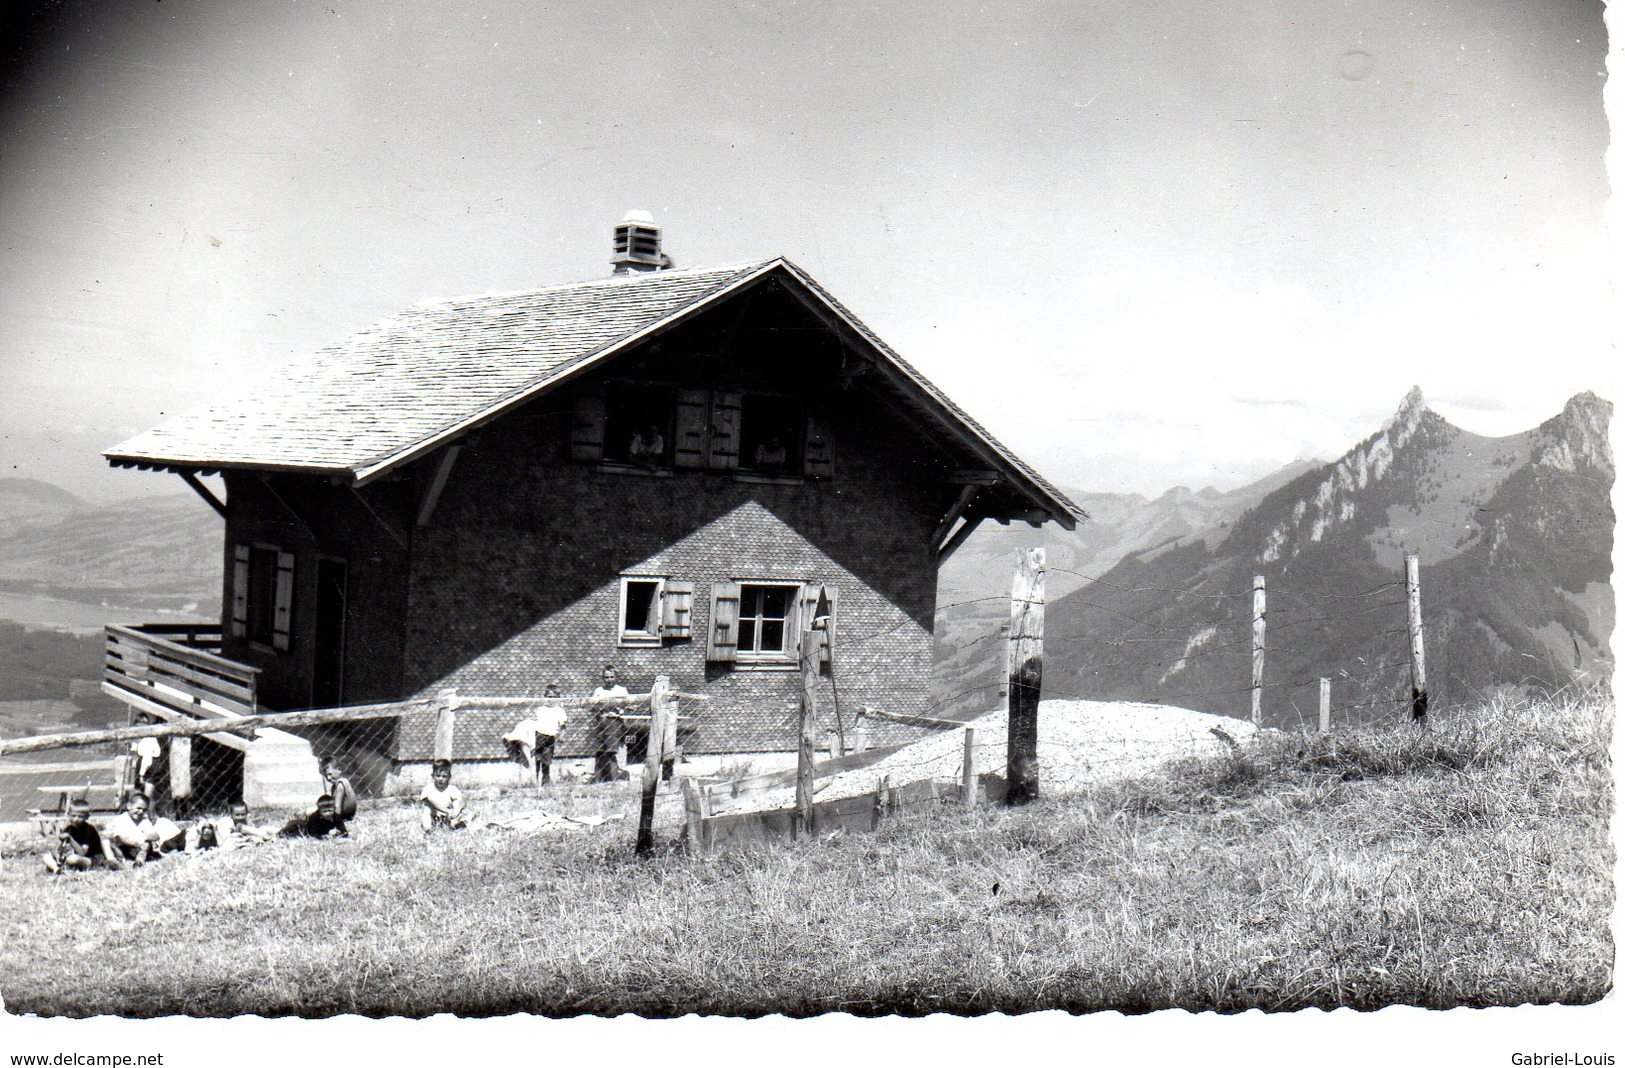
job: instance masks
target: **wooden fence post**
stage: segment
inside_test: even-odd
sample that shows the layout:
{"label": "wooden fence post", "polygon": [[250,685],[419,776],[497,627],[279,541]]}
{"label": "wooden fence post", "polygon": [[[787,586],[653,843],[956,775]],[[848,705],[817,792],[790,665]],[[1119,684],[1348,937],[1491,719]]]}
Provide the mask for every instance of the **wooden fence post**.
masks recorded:
{"label": "wooden fence post", "polygon": [[1038,718],[1042,677],[1045,549],[1041,548],[1018,550],[1016,569],[1013,576],[1009,643],[1007,772],[1009,782],[1006,805],[1021,805],[1039,796],[1039,769],[1037,748]]}
{"label": "wooden fence post", "polygon": [[446,689],[439,692],[433,751],[435,760],[453,760],[455,725],[458,698],[456,689]]}
{"label": "wooden fence post", "polygon": [[685,816],[689,852],[699,853],[704,851],[703,830],[703,822],[704,818],[699,789],[692,779],[684,778],[682,782]]}
{"label": "wooden fence post", "polygon": [[1329,732],[1331,724],[1330,689],[1330,679],[1322,676],[1319,680],[1319,731],[1324,734]]}
{"label": "wooden fence post", "polygon": [[1426,677],[1423,637],[1419,571],[1419,555],[1412,554],[1406,557],[1406,575],[1412,683],[1411,717],[1418,725],[1425,725],[1428,708],[1428,691]]}
{"label": "wooden fence post", "polygon": [[1266,585],[1264,576],[1256,575],[1253,582],[1252,666],[1251,693],[1251,720],[1255,727],[1261,726],[1262,710],[1262,694],[1265,648]]}
{"label": "wooden fence post", "polygon": [[975,730],[971,727],[964,728],[963,747],[962,784],[962,798],[964,805],[968,808],[974,807],[977,799],[977,782],[974,749]]}
{"label": "wooden fence post", "polygon": [[169,768],[169,792],[171,800],[175,802],[187,802],[193,793],[192,769],[192,739],[188,737],[177,737],[171,739],[168,746]]}
{"label": "wooden fence post", "polygon": [[669,676],[659,675],[654,679],[649,698],[651,713],[647,732],[640,812],[635,848],[636,854],[643,855],[653,850],[653,819],[663,760],[668,725],[672,714]]}
{"label": "wooden fence post", "polygon": [[[813,832],[813,803],[815,730],[816,726],[816,686],[820,660],[821,641],[826,632],[815,611],[814,618],[804,620],[800,646],[800,701],[798,751],[794,814],[792,820],[792,839]],[[818,601],[820,605],[827,603],[821,589]]]}

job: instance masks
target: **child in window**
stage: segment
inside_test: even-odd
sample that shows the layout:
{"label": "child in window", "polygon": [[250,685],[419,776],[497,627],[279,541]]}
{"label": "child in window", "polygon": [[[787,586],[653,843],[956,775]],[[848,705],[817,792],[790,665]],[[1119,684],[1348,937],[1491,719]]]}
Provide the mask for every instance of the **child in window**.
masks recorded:
{"label": "child in window", "polygon": [[451,783],[452,765],[449,760],[441,759],[433,763],[431,771],[431,781],[421,796],[423,807],[420,815],[421,825],[426,834],[438,828],[450,830],[461,829],[467,826],[465,804],[461,791]]}

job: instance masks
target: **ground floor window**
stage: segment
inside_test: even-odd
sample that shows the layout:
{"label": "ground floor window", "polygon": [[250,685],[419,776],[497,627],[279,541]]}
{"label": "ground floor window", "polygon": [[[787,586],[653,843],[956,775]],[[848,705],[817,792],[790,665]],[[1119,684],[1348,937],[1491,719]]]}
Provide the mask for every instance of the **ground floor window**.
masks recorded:
{"label": "ground floor window", "polygon": [[628,576],[621,581],[620,644],[624,646],[647,645],[659,645],[661,640],[661,593],[664,580],[658,577],[644,577]]}
{"label": "ground floor window", "polygon": [[791,660],[796,654],[796,639],[791,623],[801,584],[762,583],[742,583],[740,587],[740,606],[737,657],[740,662],[768,662]]}

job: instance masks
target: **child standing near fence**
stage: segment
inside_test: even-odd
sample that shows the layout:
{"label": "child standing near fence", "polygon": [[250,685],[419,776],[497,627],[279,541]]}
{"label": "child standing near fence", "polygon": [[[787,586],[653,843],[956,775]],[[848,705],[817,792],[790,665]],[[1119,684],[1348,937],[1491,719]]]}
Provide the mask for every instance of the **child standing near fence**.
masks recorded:
{"label": "child standing near fence", "polygon": [[439,759],[432,764],[431,781],[421,796],[422,807],[420,818],[423,831],[428,834],[437,828],[450,830],[461,829],[467,826],[465,803],[460,790],[451,783],[452,765],[449,760]]}

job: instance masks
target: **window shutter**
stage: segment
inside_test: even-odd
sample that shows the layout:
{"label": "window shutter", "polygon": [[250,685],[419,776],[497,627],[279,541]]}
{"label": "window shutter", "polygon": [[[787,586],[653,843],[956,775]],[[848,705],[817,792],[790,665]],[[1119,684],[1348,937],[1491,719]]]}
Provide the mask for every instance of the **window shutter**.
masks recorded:
{"label": "window shutter", "polygon": [[707,656],[707,661],[721,663],[734,663],[737,657],[738,627],[741,593],[740,584],[735,582],[723,582],[712,584],[710,628]]}
{"label": "window shutter", "polygon": [[735,392],[717,392],[712,395],[709,452],[709,468],[721,470],[736,470],[739,466],[740,432],[742,405],[742,394]]}
{"label": "window shutter", "polygon": [[829,478],[833,476],[833,466],[832,451],[827,427],[814,415],[808,414],[806,421],[806,426],[803,462],[803,472],[807,477],[820,478]]}
{"label": "window shutter", "polygon": [[838,591],[836,587],[825,585],[824,590],[829,606],[829,615],[825,635],[825,640],[821,651],[820,660],[822,664],[828,665],[831,661],[831,652],[835,640],[836,626],[838,615]]}
{"label": "window shutter", "polygon": [[574,401],[570,450],[571,458],[578,461],[596,462],[603,459],[606,434],[606,405],[604,397],[595,393],[577,392]]}
{"label": "window shutter", "polygon": [[235,638],[245,638],[247,634],[249,594],[249,579],[251,548],[246,544],[236,544],[234,550],[232,577],[232,593],[230,627],[230,635]]}
{"label": "window shutter", "polygon": [[701,468],[705,466],[705,456],[708,422],[709,394],[706,390],[692,389],[678,389],[677,394],[674,464],[677,468]]}
{"label": "window shutter", "polygon": [[277,552],[272,639],[273,648],[280,651],[289,650],[291,643],[291,621],[294,597],[294,554],[281,551]]}
{"label": "window shutter", "polygon": [[660,632],[663,638],[690,638],[692,634],[692,607],[694,584],[689,581],[666,580],[661,598]]}
{"label": "window shutter", "polygon": [[[820,588],[819,583],[810,583],[803,586],[798,600],[795,624],[798,643],[808,632],[808,627],[815,615]],[[824,585],[822,589],[829,604],[829,616],[820,653],[820,662],[827,665],[830,661],[830,648],[834,638],[836,615],[837,591],[833,586]]]}

